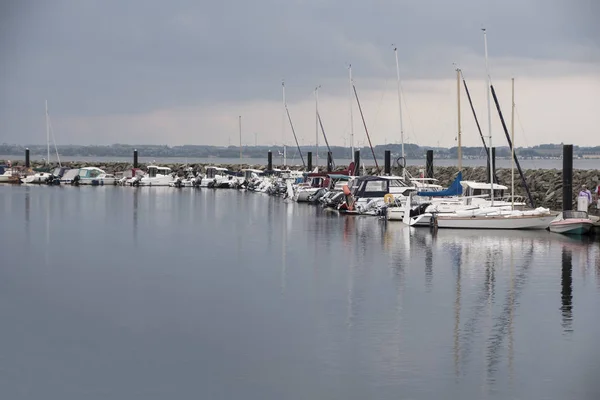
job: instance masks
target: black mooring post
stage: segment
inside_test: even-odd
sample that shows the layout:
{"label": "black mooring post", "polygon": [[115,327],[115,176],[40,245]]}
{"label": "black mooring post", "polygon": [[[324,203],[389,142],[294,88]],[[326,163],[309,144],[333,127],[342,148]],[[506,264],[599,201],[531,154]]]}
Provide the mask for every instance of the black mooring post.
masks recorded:
{"label": "black mooring post", "polygon": [[327,152],[327,172],[332,172],[333,168],[333,163],[332,152]]}
{"label": "black mooring post", "polygon": [[138,153],[137,149],[134,149],[133,156],[133,168],[138,168]]}
{"label": "black mooring post", "polygon": [[270,151],[268,151],[267,169],[267,171],[272,171],[273,167],[272,162],[272,152]]}
{"label": "black mooring post", "polygon": [[384,157],[384,174],[386,175],[390,175],[391,171],[391,151],[389,150],[385,150]]}
{"label": "black mooring post", "polygon": [[563,145],[563,211],[572,210],[573,204],[573,161],[573,145]]}
{"label": "black mooring post", "polygon": [[308,172],[312,171],[312,152],[307,152],[307,168]]}
{"label": "black mooring post", "polygon": [[360,176],[360,150],[355,150],[354,155],[354,170],[355,168],[354,175],[356,176]]}
{"label": "black mooring post", "polygon": [[26,168],[30,168],[30,151],[27,147],[25,150],[25,164]]}
{"label": "black mooring post", "polygon": [[433,169],[433,150],[427,150],[426,157],[426,177],[429,178],[433,178],[434,174]]}

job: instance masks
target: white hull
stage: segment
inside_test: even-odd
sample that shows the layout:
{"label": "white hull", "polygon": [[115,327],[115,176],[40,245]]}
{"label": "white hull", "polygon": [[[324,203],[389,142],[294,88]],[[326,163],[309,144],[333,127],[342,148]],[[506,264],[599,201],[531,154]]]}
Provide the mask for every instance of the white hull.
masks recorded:
{"label": "white hull", "polygon": [[139,186],[169,186],[172,181],[173,181],[172,177],[168,176],[159,176],[161,177],[156,177],[152,178],[146,177],[142,178],[139,183]]}
{"label": "white hull", "polygon": [[10,175],[6,175],[2,174],[4,175],[0,175],[0,183],[19,183],[20,181],[18,177],[16,176]]}
{"label": "white hull", "polygon": [[79,182],[79,185],[97,185],[101,186],[108,185],[113,185],[117,182],[117,178],[80,178]]}
{"label": "white hull", "polygon": [[46,183],[46,180],[52,175],[49,173],[35,173],[37,174],[30,175],[21,180],[23,181],[21,182],[28,184],[39,184]]}
{"label": "white hull", "polygon": [[589,233],[594,223],[590,222],[577,222],[565,224],[565,223],[556,224],[552,223],[550,224],[549,229],[551,232],[565,234],[574,234],[583,235]]}
{"label": "white hull", "polygon": [[388,220],[397,221],[402,221],[404,217],[405,211],[404,212],[404,207],[391,207],[387,209],[387,218]]}
{"label": "white hull", "polygon": [[547,228],[555,217],[554,215],[542,216],[515,216],[495,215],[493,216],[478,216],[468,217],[446,216],[438,216],[436,220],[438,228],[469,229],[508,229],[506,230],[523,229],[542,230]]}

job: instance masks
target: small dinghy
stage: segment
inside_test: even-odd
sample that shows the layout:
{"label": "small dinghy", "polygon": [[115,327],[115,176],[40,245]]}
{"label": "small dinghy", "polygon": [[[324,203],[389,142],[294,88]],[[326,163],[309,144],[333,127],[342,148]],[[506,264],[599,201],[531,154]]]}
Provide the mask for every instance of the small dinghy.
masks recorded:
{"label": "small dinghy", "polygon": [[573,235],[585,235],[589,233],[595,223],[589,218],[587,211],[562,211],[550,224],[548,229],[552,232]]}

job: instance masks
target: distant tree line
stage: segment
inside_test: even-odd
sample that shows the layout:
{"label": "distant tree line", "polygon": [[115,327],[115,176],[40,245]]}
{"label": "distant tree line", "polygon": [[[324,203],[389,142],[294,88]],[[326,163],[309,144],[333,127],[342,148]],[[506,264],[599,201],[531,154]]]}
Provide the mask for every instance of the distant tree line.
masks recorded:
{"label": "distant tree line", "polygon": [[[170,146],[164,145],[140,145],[114,144],[101,146],[97,145],[57,145],[59,155],[71,157],[83,156],[98,157],[128,157],[132,155],[134,148],[138,150],[140,156],[149,157],[173,157],[206,158],[210,157],[225,158],[239,158],[240,150],[238,146],[219,146],[197,145]],[[458,147],[446,148],[421,146],[414,144],[405,144],[405,154],[408,159],[424,159],[427,150],[434,150],[436,158],[456,159],[458,155]],[[544,144],[526,148],[517,148],[517,154],[523,158],[538,158],[560,157],[562,153],[562,144]],[[28,147],[32,156],[43,156],[47,154],[47,147],[43,145],[19,145],[2,143],[0,147],[0,155],[22,156]],[[281,145],[270,146],[242,146],[243,157],[252,158],[265,158],[270,149],[273,153],[273,157],[277,158],[284,149]],[[401,153],[401,145],[397,144],[375,145],[374,150],[377,158],[383,158],[385,150],[390,150],[394,159],[398,158]],[[462,147],[462,154],[464,158],[486,158],[484,147]],[[334,159],[351,159],[351,148],[340,146],[330,146]],[[586,147],[574,146],[574,155],[581,157],[587,155],[600,155],[600,146],[592,147]],[[510,157],[511,153],[507,146],[496,147],[496,157]],[[316,158],[316,146],[301,146],[301,150],[305,156],[310,150]],[[288,157],[298,158],[296,146],[287,146]],[[356,148],[361,151],[362,157],[372,157],[370,147]],[[319,146],[319,157],[325,160],[327,153],[327,146]],[[54,153],[53,147],[50,154]]]}

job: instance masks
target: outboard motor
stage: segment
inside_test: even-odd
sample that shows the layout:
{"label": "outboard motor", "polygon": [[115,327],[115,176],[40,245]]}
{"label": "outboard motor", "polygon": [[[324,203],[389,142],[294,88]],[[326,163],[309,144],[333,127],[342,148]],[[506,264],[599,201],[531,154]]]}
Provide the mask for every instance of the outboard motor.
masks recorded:
{"label": "outboard motor", "polygon": [[73,178],[72,182],[72,185],[76,186],[80,186],[79,185],[80,178],[79,175],[77,175]]}

